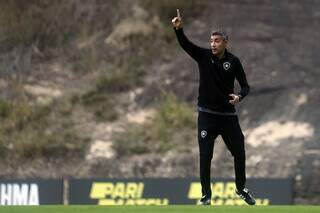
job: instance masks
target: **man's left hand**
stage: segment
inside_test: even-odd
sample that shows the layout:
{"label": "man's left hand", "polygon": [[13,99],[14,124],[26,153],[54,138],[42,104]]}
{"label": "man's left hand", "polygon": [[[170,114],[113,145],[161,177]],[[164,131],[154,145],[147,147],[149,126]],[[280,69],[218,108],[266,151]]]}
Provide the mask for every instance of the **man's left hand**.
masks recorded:
{"label": "man's left hand", "polygon": [[240,102],[240,96],[238,95],[233,94],[229,94],[229,96],[233,99],[228,102],[233,105],[234,105],[234,106]]}

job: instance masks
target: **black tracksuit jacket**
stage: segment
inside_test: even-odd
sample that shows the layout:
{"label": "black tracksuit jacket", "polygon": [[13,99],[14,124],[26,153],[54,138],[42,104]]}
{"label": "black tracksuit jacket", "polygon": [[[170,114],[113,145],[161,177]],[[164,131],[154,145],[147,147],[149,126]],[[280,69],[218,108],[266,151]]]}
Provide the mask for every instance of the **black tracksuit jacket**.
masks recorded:
{"label": "black tracksuit jacket", "polygon": [[198,106],[215,112],[226,113],[235,113],[235,107],[229,103],[230,98],[229,95],[234,93],[234,84],[235,78],[240,83],[241,89],[238,94],[242,96],[241,100],[248,94],[250,88],[247,81],[246,76],[241,63],[238,58],[226,50],[223,58],[220,59],[212,53],[212,50],[199,47],[188,40],[183,31],[183,29],[175,29],[176,35],[181,46],[197,63],[199,68],[200,78],[198,102]]}

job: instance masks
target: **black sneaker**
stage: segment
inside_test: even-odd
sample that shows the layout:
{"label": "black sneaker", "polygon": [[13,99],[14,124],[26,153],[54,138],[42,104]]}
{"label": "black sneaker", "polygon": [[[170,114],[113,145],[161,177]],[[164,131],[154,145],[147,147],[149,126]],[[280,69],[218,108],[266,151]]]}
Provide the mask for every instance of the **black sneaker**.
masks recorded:
{"label": "black sneaker", "polygon": [[206,196],[202,196],[199,202],[199,205],[211,205],[211,198],[207,198]]}
{"label": "black sneaker", "polygon": [[238,191],[236,188],[236,194],[244,200],[247,204],[251,205],[255,205],[256,202],[253,196],[252,196],[247,188],[242,189],[244,190]]}

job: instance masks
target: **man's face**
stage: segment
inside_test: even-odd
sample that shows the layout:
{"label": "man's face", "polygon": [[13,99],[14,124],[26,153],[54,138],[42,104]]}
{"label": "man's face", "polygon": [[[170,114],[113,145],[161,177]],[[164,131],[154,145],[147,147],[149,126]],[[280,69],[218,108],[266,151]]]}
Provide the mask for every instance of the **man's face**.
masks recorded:
{"label": "man's face", "polygon": [[212,35],[210,38],[210,43],[213,54],[217,56],[221,55],[224,51],[227,46],[227,41],[226,41],[219,35]]}

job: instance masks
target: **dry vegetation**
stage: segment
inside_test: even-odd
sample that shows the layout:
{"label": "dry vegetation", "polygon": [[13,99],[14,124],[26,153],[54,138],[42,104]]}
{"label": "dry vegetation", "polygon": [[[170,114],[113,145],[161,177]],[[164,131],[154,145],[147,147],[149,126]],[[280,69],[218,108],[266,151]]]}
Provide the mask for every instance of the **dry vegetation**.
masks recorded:
{"label": "dry vegetation", "polygon": [[[169,19],[175,14],[175,8],[191,8],[197,4],[200,9],[203,2],[197,3],[193,1],[155,1],[147,0],[133,1],[117,0],[99,1],[84,1],[80,4],[77,0],[64,1],[60,0],[38,0],[22,1],[18,0],[6,1],[0,0],[0,7],[4,10],[0,15],[0,74],[1,78],[0,115],[1,119],[0,134],[1,155],[5,158],[14,155],[16,160],[29,160],[67,156],[78,158],[83,158],[90,141],[89,137],[84,137],[75,130],[75,121],[71,119],[75,107],[83,107],[88,113],[93,113],[97,122],[113,122],[120,118],[130,103],[121,100],[121,95],[137,87],[143,87],[145,74],[154,60],[167,60],[164,53],[174,54],[176,49],[171,47],[175,39],[171,30]],[[119,153],[134,154],[152,152],[145,145],[153,141],[158,143],[156,151],[165,151],[173,145],[168,146],[168,142],[177,128],[189,128],[194,126],[193,114],[189,107],[171,94],[164,97],[163,102],[155,103],[157,115],[151,122],[141,125],[136,125],[123,135],[129,134],[132,142],[125,141],[126,136],[117,135],[115,148]],[[55,82],[55,76],[45,65],[52,62],[71,67],[68,71],[80,79],[86,76],[90,81],[90,87],[86,90],[80,90],[70,95],[66,93],[53,99],[45,104],[36,103],[36,96],[26,92],[23,86],[27,83],[37,84],[44,77]],[[144,132],[145,128],[149,128],[150,132]]]}

